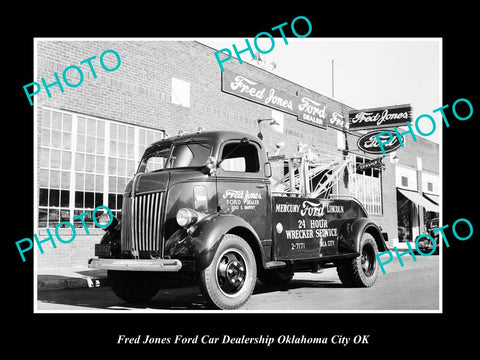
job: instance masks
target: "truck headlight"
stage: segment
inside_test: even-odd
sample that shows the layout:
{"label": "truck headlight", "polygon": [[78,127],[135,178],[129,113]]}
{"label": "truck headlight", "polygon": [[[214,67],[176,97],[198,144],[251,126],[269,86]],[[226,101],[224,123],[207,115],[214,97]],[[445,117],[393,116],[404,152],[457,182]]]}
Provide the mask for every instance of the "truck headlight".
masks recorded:
{"label": "truck headlight", "polygon": [[113,228],[118,224],[118,220],[114,215],[112,218],[109,212],[104,212],[99,215],[97,214],[95,219],[98,226],[102,228],[102,229],[106,231]]}
{"label": "truck headlight", "polygon": [[186,228],[193,224],[197,222],[199,218],[199,214],[195,211],[191,209],[187,208],[182,208],[180,209],[179,209],[176,215],[176,220],[179,226]]}

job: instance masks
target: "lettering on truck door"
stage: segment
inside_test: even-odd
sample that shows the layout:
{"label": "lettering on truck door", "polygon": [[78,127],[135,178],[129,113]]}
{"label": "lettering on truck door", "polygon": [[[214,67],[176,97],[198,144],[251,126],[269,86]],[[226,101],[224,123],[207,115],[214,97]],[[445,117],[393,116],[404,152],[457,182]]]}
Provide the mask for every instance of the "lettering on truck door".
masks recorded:
{"label": "lettering on truck door", "polygon": [[329,223],[330,219],[328,212],[330,200],[301,198],[279,197],[273,197],[272,206],[274,234],[275,259],[279,260],[286,259],[303,259],[316,258],[320,256],[337,254],[337,239],[338,233],[338,229]]}

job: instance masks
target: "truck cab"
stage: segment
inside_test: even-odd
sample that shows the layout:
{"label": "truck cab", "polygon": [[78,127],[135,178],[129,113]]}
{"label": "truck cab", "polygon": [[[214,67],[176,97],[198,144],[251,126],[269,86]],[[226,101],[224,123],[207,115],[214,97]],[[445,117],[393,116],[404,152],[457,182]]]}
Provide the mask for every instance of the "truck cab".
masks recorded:
{"label": "truck cab", "polygon": [[[172,137],[151,144],[145,151],[133,178],[127,185],[124,191],[121,222],[106,213],[100,221],[110,223],[100,243],[95,246],[95,258],[89,259],[89,268],[107,269],[112,290],[123,300],[131,302],[148,300],[159,291],[163,279],[196,279],[210,306],[222,309],[237,309],[244,305],[253,292],[257,278],[265,283],[284,284],[291,280],[295,271],[314,271],[321,267],[336,266],[341,281],[348,286],[373,286],[378,274],[376,254],[387,249],[380,229],[369,217],[362,205],[353,198],[330,197],[326,198],[312,196],[305,177],[300,176],[300,183],[291,175],[289,186],[280,191],[274,188],[271,166],[264,145],[260,139],[245,133],[234,131],[210,131]],[[304,173],[306,163],[300,166],[302,159],[292,159],[292,164],[297,163],[297,175]]]}

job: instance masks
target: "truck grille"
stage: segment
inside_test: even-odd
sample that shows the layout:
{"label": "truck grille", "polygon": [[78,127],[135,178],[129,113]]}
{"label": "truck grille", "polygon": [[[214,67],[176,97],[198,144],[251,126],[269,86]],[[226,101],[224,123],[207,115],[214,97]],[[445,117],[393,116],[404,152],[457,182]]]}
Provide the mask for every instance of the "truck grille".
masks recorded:
{"label": "truck grille", "polygon": [[163,192],[158,192],[135,196],[136,197],[124,199],[122,213],[122,228],[121,245],[123,251],[127,250],[132,252],[134,256],[138,257],[142,256],[141,252],[149,252],[147,256],[153,255],[152,252],[157,253],[154,255],[159,256],[161,237],[162,239],[162,208]]}

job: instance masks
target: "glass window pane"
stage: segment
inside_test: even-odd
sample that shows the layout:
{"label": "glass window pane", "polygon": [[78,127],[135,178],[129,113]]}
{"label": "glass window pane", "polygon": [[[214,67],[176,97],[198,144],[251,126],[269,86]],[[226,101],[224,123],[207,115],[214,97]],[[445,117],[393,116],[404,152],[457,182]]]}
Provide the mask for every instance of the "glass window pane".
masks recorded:
{"label": "glass window pane", "polygon": [[134,139],[135,129],[132,127],[128,127],[127,134],[128,132],[127,137],[127,141],[131,143],[134,143],[135,140]]}
{"label": "glass window pane", "polygon": [[50,131],[51,130],[42,128],[40,132],[41,136],[41,140],[40,144],[44,146],[50,146]]}
{"label": "glass window pane", "polygon": [[54,207],[58,207],[59,205],[59,203],[60,191],[55,189],[50,189],[49,194],[49,206]]}
{"label": "glass window pane", "polygon": [[71,134],[69,133],[65,133],[64,131],[63,136],[63,148],[67,150],[70,150],[71,148]]}
{"label": "glass window pane", "polygon": [[95,155],[87,154],[86,156],[85,171],[89,172],[93,172],[95,168]]}
{"label": "glass window pane", "polygon": [[85,208],[94,208],[94,193],[92,192],[85,192]]}
{"label": "glass window pane", "polygon": [[76,173],[75,176],[75,189],[78,190],[84,190],[84,174],[82,173]]}
{"label": "glass window pane", "polygon": [[116,175],[117,173],[117,169],[116,158],[111,158],[111,156],[108,160],[108,173],[112,175]]}
{"label": "glass window pane", "polygon": [[119,125],[118,128],[118,140],[121,141],[126,141],[126,126],[123,125]]}
{"label": "glass window pane", "polygon": [[133,176],[135,171],[135,161],[131,160],[128,160],[127,163],[127,176]]}
{"label": "glass window pane", "polygon": [[97,207],[103,205],[103,193],[97,193],[99,192],[95,193],[95,207]]}
{"label": "glass window pane", "polygon": [[145,130],[143,129],[139,129],[139,144],[144,145],[145,145]]}
{"label": "glass window pane", "polygon": [[111,157],[112,156],[117,156],[117,142],[113,140],[111,140],[110,143],[110,149],[109,149]]}
{"label": "glass window pane", "polygon": [[68,207],[69,205],[69,196],[70,192],[67,190],[61,190],[60,196],[61,194],[60,200],[61,198],[60,205],[62,207]]}
{"label": "glass window pane", "polygon": [[117,193],[123,193],[123,192],[125,188],[126,183],[126,179],[122,177],[120,177],[118,178],[117,187]]}
{"label": "glass window pane", "polygon": [[48,206],[48,189],[42,188],[40,188],[39,191],[39,206]]}
{"label": "glass window pane", "polygon": [[123,200],[123,195],[119,194],[117,196],[117,209],[121,209],[122,208]]}
{"label": "glass window pane", "polygon": [[108,207],[111,209],[116,209],[116,195],[114,194],[109,193],[108,196]]}
{"label": "glass window pane", "polygon": [[89,118],[87,118],[87,134],[90,135],[95,136],[96,134],[96,120]]}
{"label": "glass window pane", "polygon": [[117,137],[117,125],[113,123],[110,123],[110,137],[111,139],[115,139],[116,141]]}
{"label": "glass window pane", "polygon": [[52,130],[52,147],[59,148],[61,147],[61,131],[56,130]]}
{"label": "glass window pane", "polygon": [[63,131],[71,132],[72,130],[72,115],[68,114],[63,114]]}
{"label": "glass window pane", "polygon": [[70,187],[70,172],[64,171],[62,171],[61,174],[61,188],[64,189],[69,189]]}
{"label": "glass window pane", "polygon": [[77,137],[77,142],[76,147],[77,151],[85,152],[85,135],[78,134]]}
{"label": "glass window pane", "polygon": [[95,152],[95,145],[96,141],[94,137],[90,136],[87,136],[86,145],[86,152],[93,153]]}
{"label": "glass window pane", "polygon": [[49,156],[50,152],[48,148],[40,148],[40,166],[43,167],[49,167]]}
{"label": "glass window pane", "polygon": [[60,160],[61,154],[60,150],[52,149],[51,152],[51,161],[50,166],[53,168],[60,168]]}
{"label": "glass window pane", "polygon": [[52,128],[61,130],[62,126],[62,113],[54,111],[52,113]]}
{"label": "glass window pane", "polygon": [[57,209],[49,209],[48,212],[48,227],[50,228],[54,228],[59,222],[59,210]]}
{"label": "glass window pane", "polygon": [[104,154],[105,150],[105,140],[101,138],[97,138],[96,143],[97,143],[96,150],[97,154]]}
{"label": "glass window pane", "polygon": [[113,176],[109,176],[109,192],[112,193],[116,192],[116,177]]}
{"label": "glass window pane", "polygon": [[[61,209],[60,212],[60,222],[69,222],[70,220],[70,212],[69,210]],[[62,236],[62,239],[66,239],[67,240],[73,236],[74,235],[70,233],[70,235],[68,235]],[[61,227],[64,228],[70,228],[70,225],[66,224],[62,224]]]}
{"label": "glass window pane", "polygon": [[76,191],[75,194],[75,207],[78,208],[82,208],[84,207],[83,196],[84,193],[82,192]]}
{"label": "glass window pane", "polygon": [[118,171],[118,175],[127,175],[126,172],[126,160],[124,159],[118,159],[118,165],[117,169]]}
{"label": "glass window pane", "polygon": [[146,145],[149,145],[153,143],[154,141],[154,135],[152,131],[147,131]]}
{"label": "glass window pane", "polygon": [[47,226],[47,209],[39,209],[39,221],[38,226],[41,228],[46,228]]}
{"label": "glass window pane", "polygon": [[102,174],[106,173],[105,172],[105,157],[101,156],[96,156],[96,172]]}
{"label": "glass window pane", "polygon": [[77,132],[81,134],[85,134],[86,132],[86,119],[83,117],[78,117],[77,120]]}
{"label": "glass window pane", "polygon": [[95,186],[95,191],[103,192],[104,178],[104,176],[102,175],[96,175]]}
{"label": "glass window pane", "polygon": [[38,173],[39,181],[39,186],[44,187],[48,187],[49,185],[49,171],[44,169],[39,169]]}
{"label": "glass window pane", "polygon": [[50,173],[50,187],[57,188],[61,187],[60,186],[60,172],[55,170],[51,170]]}
{"label": "glass window pane", "polygon": [[92,174],[85,174],[85,190],[88,191],[94,191],[94,175]]}
{"label": "glass window pane", "polygon": [[75,158],[75,170],[80,171],[84,171],[85,155],[80,153],[76,153]]}
{"label": "glass window pane", "polygon": [[62,154],[62,169],[67,170],[69,170],[71,167],[71,152],[69,151],[63,151]]}
{"label": "glass window pane", "polygon": [[127,156],[129,159],[133,159],[135,158],[134,149],[134,144],[132,143],[127,143]]}
{"label": "glass window pane", "polygon": [[124,158],[126,157],[126,143],[124,142],[119,142],[118,145],[118,156]]}
{"label": "glass window pane", "polygon": [[97,137],[105,138],[105,122],[100,120],[98,120],[97,123]]}

